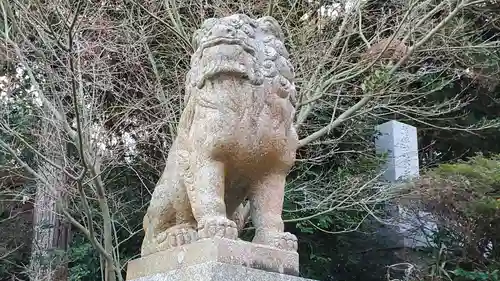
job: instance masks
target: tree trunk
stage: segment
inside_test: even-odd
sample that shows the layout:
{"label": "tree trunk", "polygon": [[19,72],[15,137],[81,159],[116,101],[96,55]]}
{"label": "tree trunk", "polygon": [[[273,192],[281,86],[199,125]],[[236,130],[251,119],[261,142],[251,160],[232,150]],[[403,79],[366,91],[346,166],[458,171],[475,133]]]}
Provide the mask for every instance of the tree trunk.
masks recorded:
{"label": "tree trunk", "polygon": [[[50,186],[47,186],[38,180],[36,187],[37,189],[35,199],[33,216],[33,235],[30,268],[30,279],[33,281],[63,281],[68,280],[66,251],[68,246],[70,226],[59,213],[56,207],[56,199],[63,196],[67,181],[65,174],[42,159],[39,159],[38,166],[39,174],[45,177]],[[46,157],[55,163],[61,163],[66,151],[60,132],[50,124],[43,124],[41,131],[41,146],[45,146],[40,150]]]}
{"label": "tree trunk", "polygon": [[[109,214],[106,200],[105,198],[101,204],[106,204],[106,208],[103,208],[104,234],[104,244],[106,252],[107,252],[111,255],[113,255],[113,247],[112,236],[113,238],[111,219],[111,215]],[[116,281],[116,274],[114,268],[114,264],[106,259],[106,274],[105,281]]]}

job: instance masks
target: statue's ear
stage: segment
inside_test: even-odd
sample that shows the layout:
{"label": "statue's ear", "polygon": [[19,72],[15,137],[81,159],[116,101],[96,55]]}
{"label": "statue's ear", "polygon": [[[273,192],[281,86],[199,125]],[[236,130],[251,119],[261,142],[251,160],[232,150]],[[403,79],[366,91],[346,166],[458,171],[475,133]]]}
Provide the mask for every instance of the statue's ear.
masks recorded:
{"label": "statue's ear", "polygon": [[191,42],[193,50],[196,51],[202,38],[205,34],[207,32],[218,22],[218,19],[214,18],[208,18],[203,21],[203,22],[199,28],[195,30],[191,39]]}
{"label": "statue's ear", "polygon": [[194,52],[195,51],[196,51],[199,46],[199,43],[201,34],[201,30],[197,29],[199,30],[195,30],[191,39],[191,46]]}
{"label": "statue's ear", "polygon": [[270,16],[263,16],[257,20],[258,24],[259,24],[260,28],[267,32],[268,32],[277,37],[280,41],[284,41],[284,34],[279,23],[274,17]]}

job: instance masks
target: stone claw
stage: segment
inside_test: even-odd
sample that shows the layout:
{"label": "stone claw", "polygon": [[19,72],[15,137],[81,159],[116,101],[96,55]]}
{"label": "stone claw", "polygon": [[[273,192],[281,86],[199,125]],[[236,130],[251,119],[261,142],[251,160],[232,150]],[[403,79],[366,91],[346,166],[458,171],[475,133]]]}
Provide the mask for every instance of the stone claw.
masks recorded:
{"label": "stone claw", "polygon": [[222,238],[226,238],[235,240],[238,238],[238,234],[237,227],[236,223],[224,217],[208,217],[201,219],[198,223],[198,236],[200,239],[217,237]]}
{"label": "stone claw", "polygon": [[292,251],[296,252],[298,249],[298,244],[296,236],[288,232],[261,232],[255,236],[253,242],[255,243],[267,245],[286,251]]}
{"label": "stone claw", "polygon": [[158,245],[159,251],[164,250],[195,242],[197,239],[197,233],[194,227],[185,226],[179,225],[180,226],[175,226],[159,234],[157,238]]}

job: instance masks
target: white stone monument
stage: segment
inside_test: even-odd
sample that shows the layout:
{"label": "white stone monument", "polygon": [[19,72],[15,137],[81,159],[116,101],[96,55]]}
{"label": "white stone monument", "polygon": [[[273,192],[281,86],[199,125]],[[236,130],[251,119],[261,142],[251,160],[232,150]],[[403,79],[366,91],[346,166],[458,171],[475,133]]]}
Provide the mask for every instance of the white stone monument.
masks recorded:
{"label": "white stone monument", "polygon": [[[417,129],[410,125],[393,120],[391,120],[376,127],[377,133],[375,140],[375,145],[377,153],[388,155],[384,167],[383,176],[386,181],[391,182],[396,182],[410,180],[419,176],[419,163],[418,152]],[[437,226],[432,220],[429,213],[421,211],[416,214],[410,212],[405,208],[398,206],[399,231],[403,237],[403,246],[412,248],[432,246],[432,242],[428,238],[433,232],[437,230]]]}
{"label": "white stone monument", "polygon": [[392,182],[401,180],[405,180],[419,176],[418,142],[417,141],[417,130],[415,127],[393,120],[392,120],[375,127],[379,133],[375,141],[375,144],[377,153],[387,153],[387,160],[386,164],[383,168],[385,169],[384,176],[385,180]]}

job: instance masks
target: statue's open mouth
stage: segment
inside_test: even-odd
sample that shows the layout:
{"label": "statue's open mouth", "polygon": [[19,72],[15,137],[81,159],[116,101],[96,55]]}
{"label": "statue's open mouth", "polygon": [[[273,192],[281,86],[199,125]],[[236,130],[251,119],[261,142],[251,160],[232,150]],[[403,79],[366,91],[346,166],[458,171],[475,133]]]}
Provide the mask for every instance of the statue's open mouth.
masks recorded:
{"label": "statue's open mouth", "polygon": [[256,51],[254,48],[247,43],[240,39],[228,38],[220,37],[204,42],[201,46],[202,51],[201,49],[200,55],[202,56],[205,49],[217,46],[224,45],[237,45],[243,48],[243,50],[253,56],[255,55]]}
{"label": "statue's open mouth", "polygon": [[[204,87],[206,80],[213,80],[219,78],[225,79],[229,77],[231,78],[238,77],[247,80],[256,85],[260,85],[262,80],[257,74],[254,69],[255,67],[254,63],[255,59],[243,58],[242,54],[245,53],[252,57],[256,56],[257,52],[255,48],[243,40],[232,38],[219,37],[205,41],[202,43],[199,49],[199,53],[200,59],[207,54],[210,58],[203,62],[203,74],[197,82],[196,84],[198,88]],[[222,50],[213,50],[209,55],[205,51],[215,47],[222,47]],[[229,47],[232,46],[241,50],[229,49],[224,49],[224,47]],[[214,60],[214,57],[219,58]]]}

